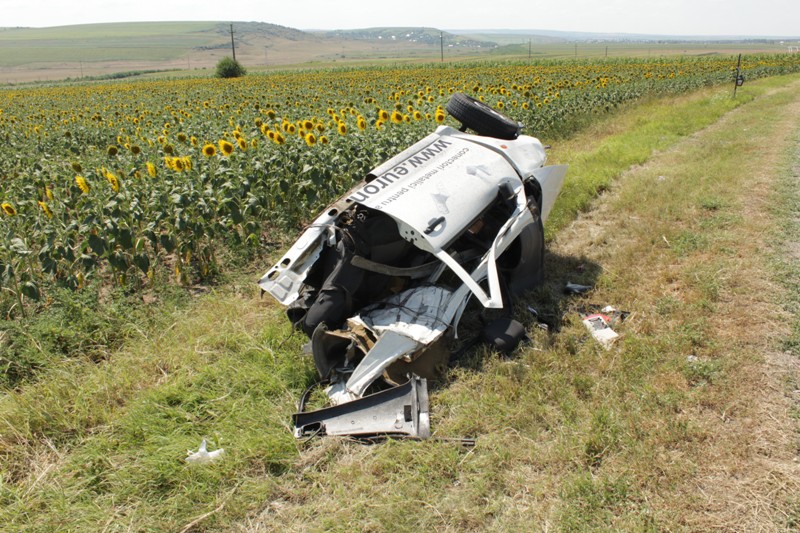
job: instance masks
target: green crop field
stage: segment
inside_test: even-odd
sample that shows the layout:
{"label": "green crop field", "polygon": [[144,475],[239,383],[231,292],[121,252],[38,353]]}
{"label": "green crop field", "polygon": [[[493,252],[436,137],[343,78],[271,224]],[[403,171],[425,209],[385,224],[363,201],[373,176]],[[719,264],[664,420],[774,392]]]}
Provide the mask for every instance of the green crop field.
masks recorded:
{"label": "green crop field", "polygon": [[98,24],[37,29],[10,29],[0,30],[0,68],[35,63],[50,63],[74,61],[128,61],[133,60],[160,61],[182,57],[195,47],[213,44],[216,36],[214,23],[129,23],[125,24]]}

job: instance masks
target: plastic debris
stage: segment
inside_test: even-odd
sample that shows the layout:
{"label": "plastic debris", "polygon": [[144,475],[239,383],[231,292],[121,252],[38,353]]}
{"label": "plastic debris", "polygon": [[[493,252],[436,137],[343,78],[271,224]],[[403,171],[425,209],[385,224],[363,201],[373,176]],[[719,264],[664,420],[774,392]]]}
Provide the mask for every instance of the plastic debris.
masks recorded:
{"label": "plastic debris", "polygon": [[533,316],[536,322],[535,325],[536,327],[545,331],[549,332],[551,325],[545,322],[544,322],[537,309],[530,305],[528,305],[527,308],[528,312]]}
{"label": "plastic debris", "polygon": [[576,284],[569,282],[568,281],[564,287],[564,294],[582,294],[588,292],[593,288],[591,286]]}
{"label": "plastic debris", "polygon": [[610,318],[609,325],[613,328],[628,318],[632,314],[627,311],[618,310],[611,306],[607,306],[601,309],[601,313]]}
{"label": "plastic debris", "polygon": [[610,319],[609,317],[601,314],[593,314],[584,317],[583,322],[594,338],[606,349],[610,349],[613,343],[619,336],[609,325]]}
{"label": "plastic debris", "polygon": [[207,443],[205,439],[203,439],[198,450],[194,452],[191,450],[186,451],[189,455],[184,459],[188,463],[200,464],[207,463],[220,459],[224,453],[224,449],[222,448],[209,452],[207,450]]}

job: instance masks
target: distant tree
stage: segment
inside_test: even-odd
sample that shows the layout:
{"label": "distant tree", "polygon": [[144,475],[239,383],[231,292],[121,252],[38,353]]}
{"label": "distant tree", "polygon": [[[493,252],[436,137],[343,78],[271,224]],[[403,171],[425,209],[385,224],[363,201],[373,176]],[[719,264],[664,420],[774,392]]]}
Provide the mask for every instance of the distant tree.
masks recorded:
{"label": "distant tree", "polygon": [[218,62],[216,66],[216,76],[220,78],[234,78],[244,76],[246,73],[246,69],[237,61],[229,57],[225,57]]}

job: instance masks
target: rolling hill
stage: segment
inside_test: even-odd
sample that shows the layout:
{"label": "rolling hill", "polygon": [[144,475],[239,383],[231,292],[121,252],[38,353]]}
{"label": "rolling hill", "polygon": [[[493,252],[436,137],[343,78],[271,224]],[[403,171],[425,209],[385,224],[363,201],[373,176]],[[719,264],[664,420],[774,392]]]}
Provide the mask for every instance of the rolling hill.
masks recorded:
{"label": "rolling hill", "polygon": [[202,75],[204,70],[212,69],[221,58],[231,55],[231,30],[237,59],[252,71],[297,66],[308,67],[430,61],[483,58],[581,57],[594,58],[612,55],[652,55],[731,53],[746,51],[786,51],[784,44],[774,41],[714,41],[710,38],[682,40],[678,37],[566,32],[539,30],[443,30],[425,27],[370,28],[350,30],[302,30],[261,22],[135,22],[79,25],[42,28],[0,28],[0,83],[12,83],[119,76],[152,71],[179,71]]}

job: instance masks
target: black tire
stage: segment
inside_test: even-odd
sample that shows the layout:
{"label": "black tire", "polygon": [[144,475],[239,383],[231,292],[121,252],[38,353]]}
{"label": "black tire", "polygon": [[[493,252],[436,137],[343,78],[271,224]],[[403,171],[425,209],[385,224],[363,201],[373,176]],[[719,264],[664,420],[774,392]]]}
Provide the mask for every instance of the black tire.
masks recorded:
{"label": "black tire", "polygon": [[502,114],[480,101],[461,93],[454,93],[446,105],[446,111],[466,127],[471,129],[481,135],[507,140],[513,140],[519,136],[521,129],[521,124]]}

